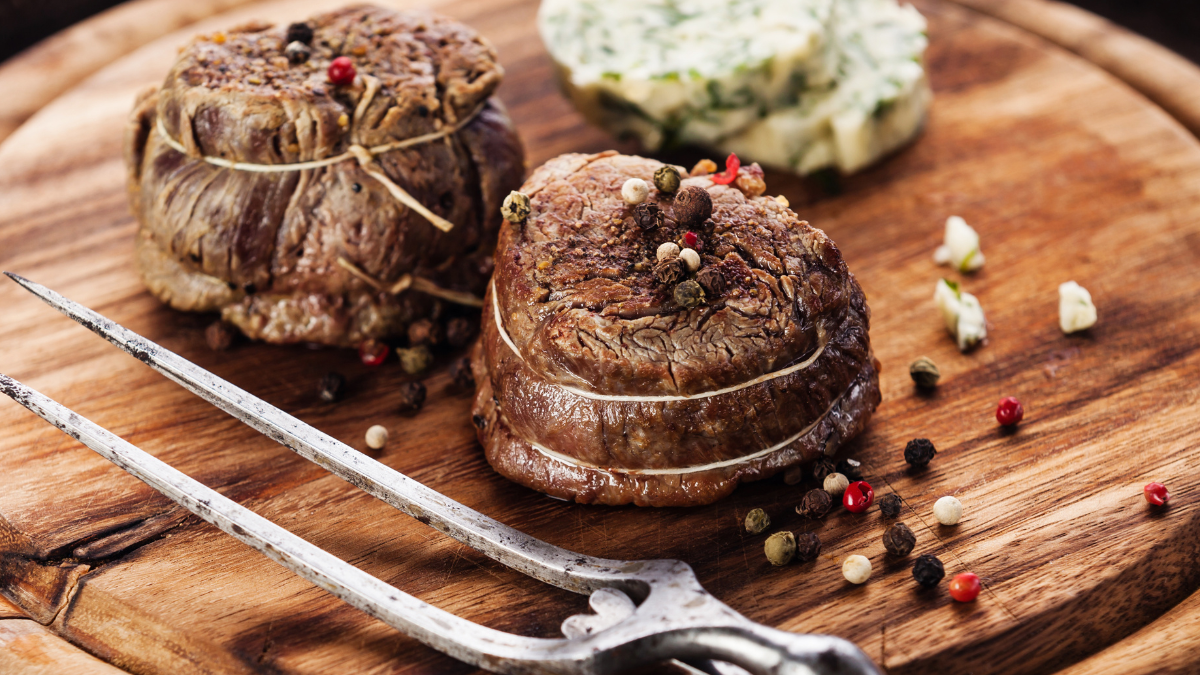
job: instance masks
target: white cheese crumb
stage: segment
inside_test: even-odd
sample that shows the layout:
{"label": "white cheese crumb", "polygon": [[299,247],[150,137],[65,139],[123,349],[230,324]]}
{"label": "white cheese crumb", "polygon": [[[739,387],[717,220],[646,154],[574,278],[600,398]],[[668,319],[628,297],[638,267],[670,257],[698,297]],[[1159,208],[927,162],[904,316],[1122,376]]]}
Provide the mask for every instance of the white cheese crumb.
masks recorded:
{"label": "white cheese crumb", "polygon": [[640,204],[646,200],[649,192],[649,187],[645,180],[638,178],[630,178],[624,182],[621,189],[621,193],[624,200],[627,204],[634,205]]}
{"label": "white cheese crumb", "polygon": [[963,273],[978,270],[983,266],[985,259],[980,249],[980,239],[978,233],[959,216],[950,216],[946,222],[944,244],[937,249],[934,254],[934,261],[940,265],[950,264]]}
{"label": "white cheese crumb", "polygon": [[933,514],[940,524],[948,526],[956,525],[960,522],[963,510],[963,505],[958,499],[952,496],[944,496],[937,500],[933,507]]}
{"label": "white cheese crumb", "polygon": [[1060,303],[1059,308],[1059,317],[1061,330],[1067,334],[1088,329],[1097,322],[1097,311],[1089,292],[1074,281],[1069,281],[1059,286]]}
{"label": "white cheese crumb", "polygon": [[701,259],[699,255],[695,250],[688,248],[681,250],[679,256],[684,262],[688,270],[693,272],[699,269],[701,265]]}
{"label": "white cheese crumb", "polygon": [[954,336],[960,351],[966,352],[986,338],[986,320],[982,309],[976,297],[961,290],[956,282],[940,279],[936,286],[934,300],[941,313],[947,330]]}
{"label": "white cheese crumb", "polygon": [[861,584],[866,582],[869,578],[872,571],[872,567],[870,561],[864,556],[855,554],[847,557],[843,564],[842,569],[843,575],[846,580],[854,584]]}

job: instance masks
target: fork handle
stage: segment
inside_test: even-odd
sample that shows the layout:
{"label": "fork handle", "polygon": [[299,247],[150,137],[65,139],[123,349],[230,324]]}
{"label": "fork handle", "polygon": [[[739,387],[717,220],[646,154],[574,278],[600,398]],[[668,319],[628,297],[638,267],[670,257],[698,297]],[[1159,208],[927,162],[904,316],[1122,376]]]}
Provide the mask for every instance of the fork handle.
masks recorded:
{"label": "fork handle", "polygon": [[748,622],[737,626],[686,629],[670,636],[670,644],[661,645],[675,657],[686,662],[708,660],[726,662],[740,667],[756,675],[883,675],[873,661],[854,644],[844,639],[826,635],[796,634]]}

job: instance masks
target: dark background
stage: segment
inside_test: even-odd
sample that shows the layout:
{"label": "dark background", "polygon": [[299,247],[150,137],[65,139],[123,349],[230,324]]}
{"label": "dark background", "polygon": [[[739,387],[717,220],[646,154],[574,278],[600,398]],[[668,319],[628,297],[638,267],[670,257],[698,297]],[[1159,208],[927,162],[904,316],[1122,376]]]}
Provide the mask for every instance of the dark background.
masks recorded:
{"label": "dark background", "polygon": [[[1096,13],[1165,45],[1200,65],[1200,0],[1074,0],[1074,4]],[[119,4],[119,0],[0,0],[0,62],[37,41],[107,8]]]}
{"label": "dark background", "polygon": [[[1074,0],[1074,4],[1089,10],[1150,38],[1174,50],[1196,63],[1200,63],[1200,0]],[[0,0],[0,62],[44,38],[91,15],[117,4],[119,0]]]}

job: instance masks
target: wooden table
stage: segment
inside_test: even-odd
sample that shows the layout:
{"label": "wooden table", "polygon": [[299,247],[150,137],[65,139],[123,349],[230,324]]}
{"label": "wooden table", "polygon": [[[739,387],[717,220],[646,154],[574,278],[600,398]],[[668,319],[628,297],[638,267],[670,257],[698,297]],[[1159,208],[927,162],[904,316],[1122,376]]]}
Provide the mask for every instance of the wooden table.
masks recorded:
{"label": "wooden table", "polygon": [[[892,564],[863,589],[845,589],[833,575],[838,557],[877,544],[879,522],[832,518],[821,531],[832,556],[820,570],[770,572],[736,524],[750,506],[767,506],[790,529],[802,526],[785,515],[796,494],[778,482],[749,487],[704,513],[609,511],[554,505],[490,476],[460,419],[466,399],[448,392],[444,370],[430,378],[431,402],[412,425],[420,430],[380,458],[459,498],[548,539],[597,554],[678,556],[693,562],[712,591],[757,620],[797,630],[828,630],[853,637],[881,662],[899,672],[959,665],[985,653],[998,664],[1024,640],[1066,639],[1052,658],[1022,662],[1033,672],[1108,673],[1186,672],[1200,657],[1198,596],[1170,607],[1195,587],[1195,469],[1195,408],[1194,311],[1172,319],[1185,327],[1182,344],[1149,352],[1112,324],[1142,317],[1133,308],[1101,303],[1102,325],[1086,340],[1012,333],[1025,317],[1006,307],[996,283],[1021,243],[987,227],[1033,215],[1016,205],[978,200],[1000,177],[954,152],[962,144],[995,154],[999,167],[1020,166],[1003,148],[1027,147],[1033,160],[1051,143],[1064,164],[1027,168],[1063,188],[1038,190],[1039,210],[1079,214],[1084,226],[1105,228],[1107,217],[1184,233],[1177,255],[1194,261],[1200,237],[1168,220],[1193,214],[1195,146],[1169,119],[1098,71],[1096,65],[1138,90],[1191,132],[1200,133],[1200,76],[1190,63],[1073,8],[1028,0],[958,0],[973,11],[931,0],[918,4],[931,18],[931,69],[939,100],[928,135],[910,151],[845,184],[845,196],[830,200],[811,184],[770,177],[808,219],[830,231],[871,294],[876,314],[873,335],[885,361],[885,405],[871,430],[852,450],[868,462],[872,478],[909,499],[913,526],[939,491],[966,490],[969,518],[957,532],[917,527],[923,546],[939,549],[950,567],[978,570],[989,585],[987,597],[970,609],[912,597],[904,570]],[[8,499],[0,529],[0,588],[22,606],[0,601],[0,668],[6,672],[114,672],[75,644],[133,672],[301,672],[346,663],[404,673],[466,670],[362,617],[181,514],[82,449],[6,405],[0,420],[13,423],[19,449],[46,448],[30,457],[48,476],[73,476],[96,494],[86,501],[79,485],[64,485],[61,505],[32,487],[28,501]],[[582,608],[581,598],[543,589],[356,496],[337,481],[236,426],[7,287],[0,301],[21,332],[0,330],[4,368],[321,544],[432,602],[499,627],[551,636],[561,618]],[[386,409],[388,378],[362,371],[355,405],[329,410],[312,405],[309,378],[332,361],[351,371],[346,355],[285,352],[297,379],[245,377],[245,369],[276,363],[280,350],[247,346],[227,361],[203,351],[200,320],[160,310],[119,264],[131,229],[119,195],[111,190],[113,140],[98,137],[95,149],[58,148],[83,167],[56,162],[36,136],[60,119],[80,119],[93,135],[114,115],[107,109],[80,114],[155,67],[111,69],[77,88],[85,76],[167,32],[243,4],[235,0],[137,0],[70,30],[0,68],[7,97],[0,116],[13,129],[59,94],[75,88],[0,149],[0,156],[23,169],[26,186],[4,173],[9,203],[27,208],[0,223],[0,263],[38,268],[48,281],[349,441]],[[991,262],[972,286],[993,287],[994,343],[972,357],[957,357],[919,302],[924,286],[894,294],[887,283],[937,240],[936,215],[973,206]],[[511,38],[502,28],[531,14],[524,3],[440,4],[439,10],[467,19],[496,40],[510,75],[503,91],[536,162],[565,150],[606,148],[611,142],[546,92],[547,64],[537,41]],[[1060,78],[1063,96],[1100,101],[1099,123],[1077,129],[1012,125],[995,141],[964,130],[1004,105],[1038,113],[1053,103],[1002,88],[1006,77],[1037,87],[1039,78]],[[1042,411],[1015,438],[993,437],[958,423],[949,411],[971,409],[982,419],[998,385],[1038,391]],[[1087,405],[1052,386],[1104,366],[1093,353],[1114,339],[1152,369],[1133,373],[1147,393],[1114,381]],[[87,212],[58,218],[88,220],[97,234],[77,242],[56,237],[37,204],[58,175],[93,199]],[[910,477],[896,463],[897,440],[936,431],[946,440],[936,476]],[[949,372],[945,388],[932,400],[913,397],[903,375],[904,353],[930,350]],[[1147,519],[1136,494],[1144,473],[1171,476],[1178,502],[1165,516]],[[80,262],[66,265],[12,238],[17,218],[34,218],[35,239]],[[388,532],[364,532],[350,516],[299,517],[339,507],[368,514]],[[1005,513],[1030,509],[1029,495],[1052,499],[1057,509],[1037,509],[1033,524],[1005,520]],[[1127,551],[1109,557],[1087,526],[1103,522]],[[1182,420],[1151,422],[1145,404],[1175,400]],[[1138,448],[1139,462],[1095,458],[1112,445]],[[795,589],[818,600],[819,611],[796,616]],[[1008,474],[994,470],[996,452],[1010,453],[1023,468]],[[10,480],[29,488],[27,464],[4,466]],[[144,585],[187,580],[183,598]],[[1172,444],[1170,453],[1138,443],[1138,432]],[[1163,282],[1173,288],[1194,281],[1183,266]],[[1095,433],[1061,428],[1066,419],[1102,425]],[[39,503],[75,509],[38,520]],[[1007,188],[1031,195],[1027,176],[1013,176]],[[982,172],[975,184],[938,167]],[[993,643],[950,634],[951,630],[994,635]],[[281,608],[263,624],[262,601],[269,599]],[[897,250],[894,256],[874,254],[880,237]],[[223,16],[195,26],[209,30],[234,20]],[[170,41],[137,52],[161,58]],[[1156,209],[1133,208],[1148,189]],[[248,573],[272,590],[244,589]],[[231,439],[246,446],[234,456],[221,447]],[[901,180],[914,182],[909,198],[893,188]],[[1098,274],[1085,254],[1074,268]],[[1077,574],[1083,577],[1078,603],[1070,599]],[[910,337],[896,337],[900,325],[918,326]],[[1114,163],[1140,170],[1121,177]],[[1150,396],[1168,386],[1180,396]],[[1022,359],[1014,342],[1034,351]],[[1047,290],[1017,285],[1032,296]]]}

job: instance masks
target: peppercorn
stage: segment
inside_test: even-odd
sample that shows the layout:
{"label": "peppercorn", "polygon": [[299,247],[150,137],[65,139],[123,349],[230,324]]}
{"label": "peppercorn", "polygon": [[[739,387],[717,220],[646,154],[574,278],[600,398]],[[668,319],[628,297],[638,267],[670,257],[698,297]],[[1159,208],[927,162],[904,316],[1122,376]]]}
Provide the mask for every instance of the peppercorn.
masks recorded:
{"label": "peppercorn", "polygon": [[453,386],[460,390],[474,390],[475,382],[469,358],[464,357],[456,361],[452,369],[452,378]]}
{"label": "peppercorn", "polygon": [[771,564],[775,566],[784,566],[792,560],[796,552],[796,539],[791,531],[781,531],[773,534],[765,540],[764,551]]}
{"label": "peppercorn", "polygon": [[462,317],[456,317],[451,319],[447,322],[445,331],[447,343],[452,347],[456,348],[460,348],[467,345],[474,337],[478,327],[475,321]]}
{"label": "peppercorn", "polygon": [[416,321],[408,326],[407,332],[410,344],[414,346],[421,345],[436,345],[441,341],[440,326],[428,318],[424,318]]}
{"label": "peppercorn", "polygon": [[307,22],[298,22],[289,24],[287,28],[285,43],[299,42],[305,45],[311,44],[314,33],[312,28]]}
{"label": "peppercorn", "polygon": [[830,459],[823,458],[813,463],[812,474],[818,483],[823,483],[827,476],[836,472],[836,464]]}
{"label": "peppercorn", "polygon": [[952,496],[943,496],[934,503],[933,510],[933,514],[940,524],[947,526],[957,525],[961,519],[963,508],[962,503],[956,498]]}
{"label": "peppercorn", "polygon": [[783,476],[784,483],[788,485],[795,485],[801,483],[804,479],[803,467],[795,465],[789,467],[784,471]]}
{"label": "peppercorn", "polygon": [[369,339],[359,345],[358,350],[361,362],[365,365],[370,366],[379,366],[385,361],[390,349],[388,345],[377,340]]}
{"label": "peppercorn", "polygon": [[698,236],[695,232],[689,231],[683,235],[682,244],[685,248],[689,248],[696,249],[701,246],[701,243]]}
{"label": "peppercorn", "polygon": [[659,246],[656,252],[656,259],[661,262],[678,257],[681,248],[673,242],[665,242]]}
{"label": "peppercorn", "polygon": [[673,207],[674,220],[683,227],[698,227],[711,216],[713,208],[711,197],[705,189],[697,186],[688,186],[680,189],[676,194]]}
{"label": "peppercorn", "polygon": [[661,209],[654,202],[643,202],[635,207],[633,215],[634,220],[638,226],[647,231],[655,229],[663,225],[665,216]]}
{"label": "peppercorn", "polygon": [[523,224],[531,213],[531,203],[529,197],[517,191],[511,191],[503,202],[501,209],[502,217],[508,222],[517,225]]}
{"label": "peppercorn", "polygon": [[955,576],[949,585],[949,593],[954,600],[960,602],[970,602],[976,599],[982,588],[979,578],[976,574],[969,572],[964,572]]}
{"label": "peppercorn", "polygon": [[365,436],[365,440],[368,447],[373,450],[379,450],[386,446],[388,439],[388,432],[386,428],[380,425],[374,425],[368,429]]}
{"label": "peppercorn", "polygon": [[937,366],[931,359],[923,356],[911,363],[909,370],[910,376],[917,386],[923,388],[931,388],[935,387],[940,377],[940,372]]}
{"label": "peppercorn", "polygon": [[701,265],[701,259],[699,255],[694,249],[686,248],[681,251],[679,258],[684,262],[686,267],[689,272],[693,272],[699,269]]}
{"label": "peppercorn", "polygon": [[686,265],[682,259],[676,257],[659,263],[655,266],[654,271],[656,279],[661,283],[665,285],[669,285],[674,284],[684,279],[686,275]]}
{"label": "peppercorn", "polygon": [[922,438],[918,438],[909,441],[906,445],[904,456],[906,462],[915,467],[923,467],[929,464],[936,454],[936,449],[932,442],[928,439]]}
{"label": "peppercorn", "polygon": [[1023,407],[1019,400],[1013,397],[1005,397],[1000,400],[996,413],[996,418],[999,423],[1004,426],[1013,426],[1019,423],[1023,418],[1024,412]]}
{"label": "peppercorn", "polygon": [[675,193],[679,188],[681,179],[678,171],[673,166],[665,165],[656,170],[653,178],[655,186],[658,190],[664,193]]}
{"label": "peppercorn", "polygon": [[746,531],[752,534],[759,534],[770,526],[771,520],[762,508],[755,508],[749,512],[745,518],[744,524]]}
{"label": "peppercorn", "polygon": [[898,522],[889,527],[883,536],[883,541],[885,548],[890,555],[901,557],[906,556],[911,552],[915,545],[916,539],[915,535],[911,529],[903,523]]}
{"label": "peppercorn", "polygon": [[339,56],[332,61],[327,69],[327,75],[329,82],[337,86],[346,86],[352,84],[356,76],[356,69],[350,58],[345,56]]}
{"label": "peppercorn", "polygon": [[834,472],[828,475],[823,482],[823,489],[835,497],[841,498],[850,482],[843,474]]}
{"label": "peppercorn", "polygon": [[880,513],[887,518],[895,518],[900,514],[902,507],[902,502],[898,495],[894,493],[890,493],[884,496],[879,499]]}
{"label": "peppercorn", "polygon": [[1157,482],[1151,482],[1144,487],[1144,496],[1149,503],[1155,506],[1163,506],[1169,502],[1171,496],[1164,484]]}
{"label": "peppercorn", "polygon": [[288,61],[292,65],[298,65],[308,61],[311,55],[311,48],[305,43],[298,41],[288,43],[285,49],[285,55]]}
{"label": "peppercorn", "polygon": [[819,556],[822,546],[821,542],[817,534],[813,532],[805,532],[796,537],[796,560],[799,562],[808,562],[815,559]]}
{"label": "peppercorn", "polygon": [[621,191],[622,198],[627,204],[636,205],[643,203],[649,195],[649,187],[643,179],[637,178],[630,178],[625,181],[622,186]]}
{"label": "peppercorn", "polygon": [[869,578],[871,574],[872,568],[870,561],[864,555],[849,555],[843,563],[842,570],[844,578],[851,583],[856,584],[861,584],[866,582]]}
{"label": "peppercorn", "polygon": [[818,489],[809,490],[805,495],[800,505],[796,507],[796,512],[803,517],[813,519],[818,519],[823,517],[832,509],[833,500],[831,495],[823,489]]}
{"label": "peppercorn", "polygon": [[427,392],[425,387],[421,382],[413,381],[409,381],[401,384],[399,388],[399,394],[398,409],[403,412],[419,411],[425,400]]}
{"label": "peppercorn", "polygon": [[718,266],[708,266],[698,272],[696,276],[696,281],[705,289],[706,294],[714,297],[719,296],[726,290],[726,281],[723,273]]}
{"label": "peppercorn", "polygon": [[861,463],[857,460],[847,458],[839,461],[836,466],[837,472],[842,474],[848,478],[851,482],[855,481],[862,480]]}
{"label": "peppercorn", "polygon": [[205,336],[206,342],[210,349],[217,351],[226,351],[233,345],[237,336],[236,328],[222,321],[217,321],[208,326],[205,332]]}
{"label": "peppercorn", "polygon": [[339,401],[343,397],[346,378],[338,372],[329,372],[319,381],[318,388],[318,396],[323,402],[332,403]]}
{"label": "peppercorn", "polygon": [[426,346],[423,345],[406,349],[401,348],[396,350],[400,360],[401,366],[405,373],[412,375],[420,374],[424,371],[431,365],[433,358],[432,354]]}
{"label": "peppercorn", "polygon": [[847,510],[853,513],[861,513],[866,511],[872,504],[874,500],[874,495],[872,487],[867,483],[863,481],[855,481],[848,485],[843,495],[843,504]]}
{"label": "peppercorn", "polygon": [[676,285],[673,294],[675,302],[680,306],[684,308],[689,308],[694,307],[702,303],[705,298],[704,291],[698,283],[692,280],[686,280]]}
{"label": "peppercorn", "polygon": [[928,588],[936,587],[945,575],[944,567],[941,561],[936,557],[930,554],[923,554],[918,557],[914,564],[912,572],[914,579],[921,585]]}

